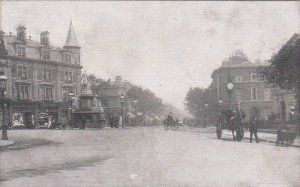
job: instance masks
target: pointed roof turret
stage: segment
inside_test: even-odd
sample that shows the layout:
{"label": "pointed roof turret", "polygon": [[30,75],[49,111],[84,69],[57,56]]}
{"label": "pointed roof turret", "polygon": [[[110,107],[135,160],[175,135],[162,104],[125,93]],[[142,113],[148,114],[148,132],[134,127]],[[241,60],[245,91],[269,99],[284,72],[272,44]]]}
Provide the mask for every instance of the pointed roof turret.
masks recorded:
{"label": "pointed roof turret", "polygon": [[71,19],[70,24],[67,37],[64,47],[80,47],[77,41],[77,38],[72,24],[72,20]]}

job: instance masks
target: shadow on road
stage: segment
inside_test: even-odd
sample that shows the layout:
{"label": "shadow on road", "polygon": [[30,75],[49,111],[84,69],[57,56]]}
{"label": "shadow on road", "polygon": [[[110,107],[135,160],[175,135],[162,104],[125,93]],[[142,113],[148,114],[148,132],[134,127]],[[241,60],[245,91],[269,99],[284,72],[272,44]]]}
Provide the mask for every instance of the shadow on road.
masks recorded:
{"label": "shadow on road", "polygon": [[28,139],[24,140],[20,140],[16,141],[13,145],[0,148],[0,152],[4,151],[19,150],[28,149],[42,146],[51,145],[57,145],[61,144],[61,143],[48,140],[44,139]]}
{"label": "shadow on road", "polygon": [[44,175],[48,173],[56,173],[60,170],[74,170],[78,168],[85,167],[93,166],[94,164],[102,162],[109,159],[111,157],[105,156],[107,157],[101,157],[103,158],[97,157],[91,158],[86,160],[72,161],[60,164],[55,164],[44,166],[40,168],[28,169],[16,170],[4,173],[3,174],[0,170],[0,181],[6,181],[13,178],[26,177],[32,177],[42,175]]}

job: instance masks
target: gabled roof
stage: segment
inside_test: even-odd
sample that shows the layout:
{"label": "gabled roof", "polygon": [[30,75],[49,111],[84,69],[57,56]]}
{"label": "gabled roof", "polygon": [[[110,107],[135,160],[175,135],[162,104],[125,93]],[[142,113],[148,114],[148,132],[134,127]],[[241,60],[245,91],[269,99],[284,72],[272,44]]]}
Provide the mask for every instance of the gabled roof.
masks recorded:
{"label": "gabled roof", "polygon": [[71,20],[68,33],[66,41],[64,47],[80,47],[77,41],[77,39],[72,23],[72,22]]}

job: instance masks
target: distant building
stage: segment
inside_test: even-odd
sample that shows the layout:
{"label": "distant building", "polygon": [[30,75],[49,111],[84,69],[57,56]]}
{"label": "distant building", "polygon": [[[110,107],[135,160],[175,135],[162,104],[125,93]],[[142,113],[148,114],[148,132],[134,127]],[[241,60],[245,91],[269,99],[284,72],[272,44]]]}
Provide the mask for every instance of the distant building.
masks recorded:
{"label": "distant building", "polygon": [[[259,67],[271,65],[268,62],[260,63],[260,61],[256,61],[255,63],[250,62],[244,53],[240,50],[236,50],[229,58],[224,60],[222,64],[218,69],[214,70],[211,76],[213,80],[211,87],[215,104],[220,105],[225,108],[234,107],[240,107],[246,114],[247,118],[249,118],[250,110],[252,107],[256,107],[259,111],[260,115],[260,119],[264,119],[267,120],[272,114],[279,115],[283,112],[285,114],[280,117],[285,118],[287,114],[285,110],[286,106],[285,101],[285,96],[286,94],[274,89],[270,85],[266,85],[263,80],[259,77],[258,72]],[[227,85],[229,82],[233,83],[233,88],[231,94],[228,91]]]}
{"label": "distant building", "polygon": [[60,106],[64,106],[68,108],[64,103],[68,98],[68,94],[72,92],[77,96],[80,92],[80,78],[82,66],[80,64],[80,48],[71,21],[65,44],[62,48],[58,48],[51,46],[51,42],[48,31],[44,31],[40,33],[40,41],[32,41],[31,36],[27,36],[25,25],[18,26],[16,36],[11,33],[5,34],[2,30],[0,33],[0,68],[8,78],[7,87],[7,98],[10,99],[8,112],[10,122],[18,119],[16,118],[22,118],[22,120],[27,126],[37,124],[37,117],[39,113],[43,112],[58,116],[59,110]]}

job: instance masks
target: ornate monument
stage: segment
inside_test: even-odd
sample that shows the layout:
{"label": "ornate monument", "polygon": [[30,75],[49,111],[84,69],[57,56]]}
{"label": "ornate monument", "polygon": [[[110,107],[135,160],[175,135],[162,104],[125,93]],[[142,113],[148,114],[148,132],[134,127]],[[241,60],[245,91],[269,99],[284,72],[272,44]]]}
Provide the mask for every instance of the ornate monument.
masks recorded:
{"label": "ornate monument", "polygon": [[91,83],[87,75],[86,71],[85,70],[82,74],[81,81],[81,94],[78,99],[73,101],[74,105],[72,106],[74,107],[76,111],[74,113],[74,126],[77,127],[84,129],[85,127],[100,128],[102,127],[102,123],[104,119],[103,115],[104,111],[102,107],[100,99],[96,96],[92,95],[91,87]]}

